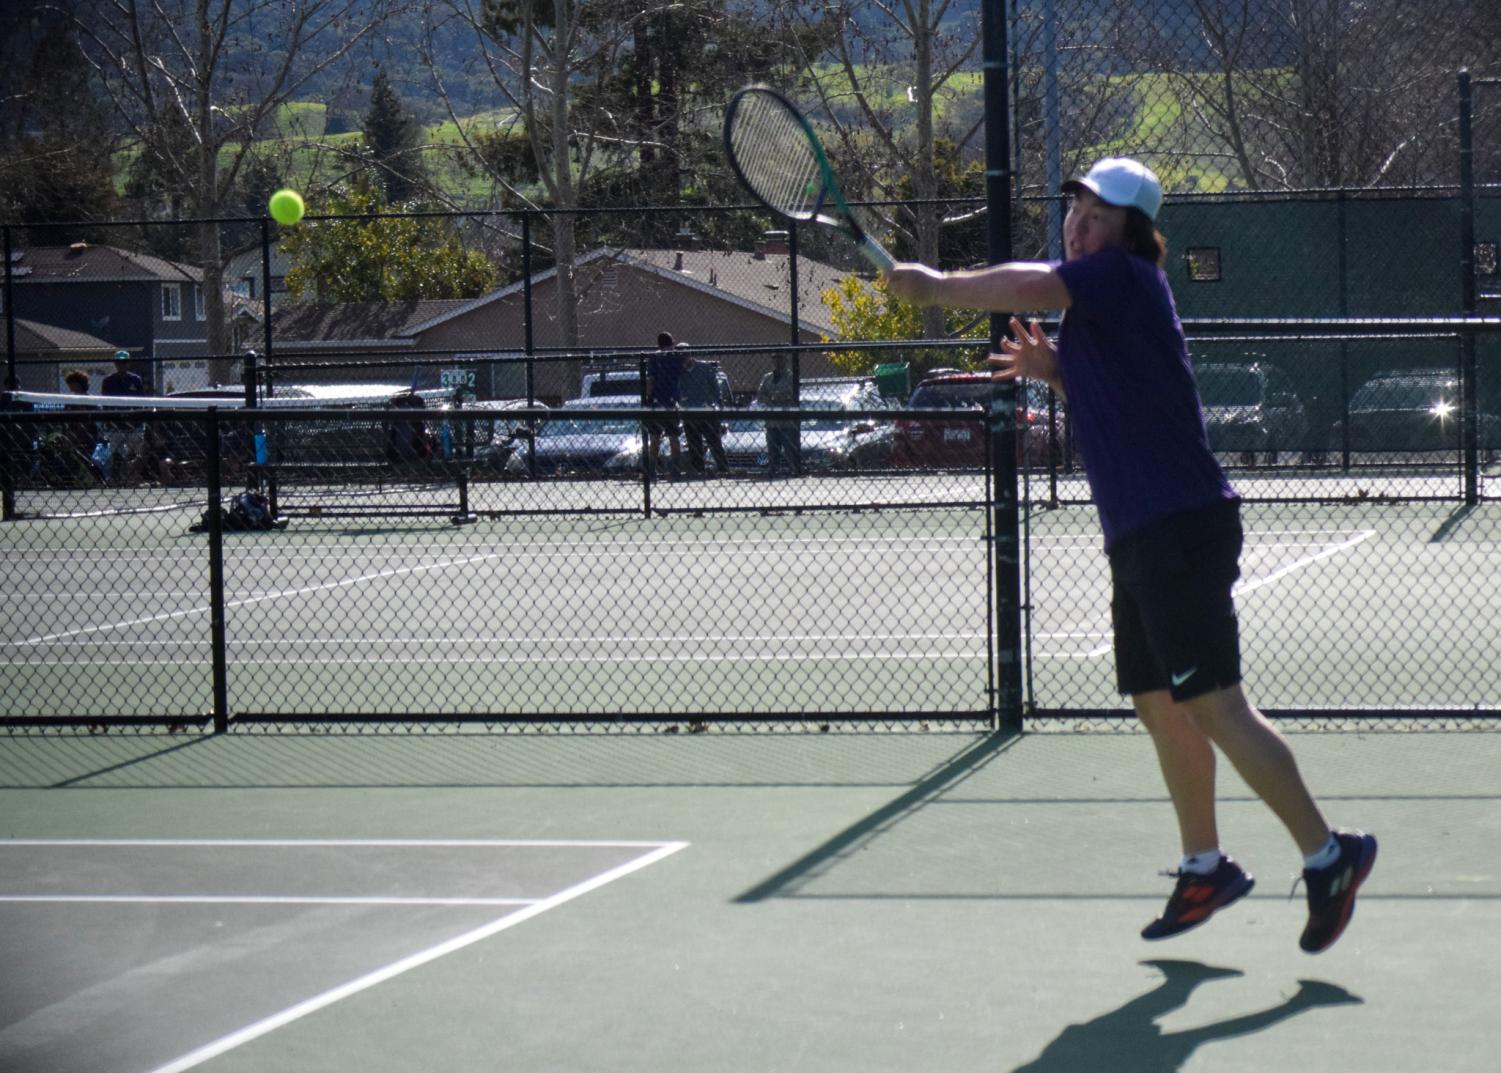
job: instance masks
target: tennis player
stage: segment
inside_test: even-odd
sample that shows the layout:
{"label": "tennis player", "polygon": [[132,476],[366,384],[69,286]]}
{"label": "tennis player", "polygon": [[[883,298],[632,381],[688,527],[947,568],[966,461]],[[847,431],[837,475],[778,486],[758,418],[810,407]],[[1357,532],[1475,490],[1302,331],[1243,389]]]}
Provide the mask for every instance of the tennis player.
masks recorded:
{"label": "tennis player", "polygon": [[1061,263],[1007,263],[976,270],[943,273],[919,264],[898,264],[885,276],[890,293],[914,303],[996,311],[1064,309],[1056,344],[1033,322],[1010,321],[1013,334],[989,360],[993,379],[1043,379],[1066,397],[1072,427],[1100,516],[1113,584],[1112,614],[1118,685],[1150,732],[1179,825],[1183,855],[1166,909],[1141,932],[1145,939],[1164,939],[1196,926],[1252,890],[1253,877],[1221,850],[1214,799],[1217,748],[1285,825],[1303,854],[1309,917],[1299,945],[1314,954],[1335,943],[1352,916],[1357,891],[1374,863],[1378,843],[1369,833],[1331,829],[1309,793],[1286,740],[1242,692],[1238,627],[1232,595],[1243,539],[1238,498],[1208,446],[1202,410],[1185,338],[1165,273],[1165,241],[1154,225],[1163,197],[1157,175],[1136,160],[1109,157],[1063,187],[1072,200],[1064,224],[1065,260]]}

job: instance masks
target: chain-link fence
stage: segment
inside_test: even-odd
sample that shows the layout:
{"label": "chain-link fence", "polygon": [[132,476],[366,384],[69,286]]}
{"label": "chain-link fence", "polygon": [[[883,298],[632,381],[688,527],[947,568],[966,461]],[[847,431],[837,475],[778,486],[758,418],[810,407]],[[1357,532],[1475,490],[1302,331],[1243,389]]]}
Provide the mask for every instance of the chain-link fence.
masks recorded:
{"label": "chain-link fence", "polygon": [[[1015,686],[1033,717],[1115,711],[1103,558],[1063,401],[1028,388],[1015,410],[1016,443],[997,450],[980,366],[989,318],[900,308],[838,238],[723,202],[730,181],[707,164],[692,190],[711,204],[588,208],[330,216],[283,229],[266,219],[11,224],[3,227],[6,387],[24,392],[151,395],[141,412],[90,413],[56,397],[5,413],[6,721],[388,720],[822,720],[991,718]],[[1061,258],[1062,182],[1105,154],[1141,156],[1163,177],[1167,272],[1195,361],[1210,442],[1245,501],[1248,547],[1239,599],[1252,697],[1280,713],[1494,712],[1498,705],[1494,504],[1501,440],[1501,107],[1492,6],[1470,0],[1181,4],[1076,0],[1004,5],[1008,160],[982,162],[978,11],[924,33],[836,4],[859,81],[818,66],[801,92],[864,219],[899,256],[958,268],[992,258],[985,165],[1011,179],[1010,257]],[[715,372],[714,410],[686,417],[658,458],[642,387],[661,332]],[[1018,460],[1022,555],[1008,559],[1001,471]],[[761,388],[785,360],[794,386],[782,419]],[[215,414],[162,404],[162,396],[215,402]],[[1023,625],[1021,664],[1007,650],[1013,617]]]}
{"label": "chain-link fence", "polygon": [[[924,408],[889,409],[867,380],[805,386],[799,409],[644,410],[628,395],[557,409],[510,407],[36,409],[6,414],[4,722],[11,725],[518,724],[845,724],[865,721],[985,724],[995,717],[998,689],[1015,683],[1035,719],[1116,712],[1105,561],[1083,477],[1067,460],[1065,419],[1037,428],[1054,399],[1028,401],[1013,448],[1022,480],[1024,659],[1012,684],[998,656],[994,470],[987,413],[966,401],[990,386],[979,377],[951,373],[919,389]],[[1468,717],[1496,711],[1495,463],[1487,462],[1471,505],[1454,449],[1381,454],[1382,467],[1283,462],[1243,473],[1247,545],[1239,596],[1248,680],[1261,703],[1283,715]]]}

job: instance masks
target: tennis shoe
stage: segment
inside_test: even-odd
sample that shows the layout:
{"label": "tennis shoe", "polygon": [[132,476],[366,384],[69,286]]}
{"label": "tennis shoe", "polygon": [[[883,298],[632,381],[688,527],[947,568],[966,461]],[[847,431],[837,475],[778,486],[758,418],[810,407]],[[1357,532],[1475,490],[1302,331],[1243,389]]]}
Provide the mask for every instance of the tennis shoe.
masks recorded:
{"label": "tennis shoe", "polygon": [[1249,892],[1254,885],[1254,878],[1226,855],[1209,874],[1198,874],[1181,871],[1165,872],[1161,874],[1178,879],[1177,883],[1161,916],[1146,926],[1141,933],[1142,938],[1149,940],[1163,939],[1179,934],[1207,921],[1215,912],[1233,903]]}
{"label": "tennis shoe", "polygon": [[1357,831],[1334,831],[1340,854],[1333,863],[1323,868],[1303,870],[1301,881],[1305,884],[1309,911],[1308,923],[1300,939],[1300,948],[1309,953],[1318,953],[1328,948],[1339,938],[1353,915],[1357,891],[1369,874],[1377,856],[1377,841],[1372,835]]}

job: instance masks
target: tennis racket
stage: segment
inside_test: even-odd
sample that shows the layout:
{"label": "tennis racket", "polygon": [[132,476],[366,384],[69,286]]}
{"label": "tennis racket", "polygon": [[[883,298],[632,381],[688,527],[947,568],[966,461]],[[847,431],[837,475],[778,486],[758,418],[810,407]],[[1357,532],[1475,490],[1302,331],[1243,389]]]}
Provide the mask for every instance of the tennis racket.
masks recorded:
{"label": "tennis racket", "polygon": [[793,221],[817,223],[840,232],[857,245],[860,253],[879,271],[888,271],[895,265],[894,257],[864,232],[847,203],[832,170],[826,154],[811,124],[786,97],[766,86],[754,85],[740,90],[732,97],[726,110],[724,139],[727,157],[734,172],[746,189],[772,212]]}

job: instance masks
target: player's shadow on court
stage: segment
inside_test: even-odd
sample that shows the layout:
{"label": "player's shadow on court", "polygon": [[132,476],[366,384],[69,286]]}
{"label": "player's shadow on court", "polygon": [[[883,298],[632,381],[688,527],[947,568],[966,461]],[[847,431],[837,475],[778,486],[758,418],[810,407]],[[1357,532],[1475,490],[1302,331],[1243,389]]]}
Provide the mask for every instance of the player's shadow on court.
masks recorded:
{"label": "player's shadow on court", "polygon": [[1159,1018],[1184,1006],[1199,983],[1244,975],[1238,970],[1212,967],[1193,961],[1157,960],[1142,962],[1163,972],[1164,980],[1158,987],[1087,1023],[1067,1026],[1035,1060],[1017,1068],[1012,1073],[1078,1073],[1082,1070],[1109,1068],[1112,1073],[1176,1073],[1201,1044],[1247,1035],[1266,1029],[1301,1012],[1321,1006],[1363,1003],[1362,999],[1339,986],[1321,981],[1300,980],[1298,991],[1278,1006],[1187,1030],[1165,1033],[1156,1023]]}

